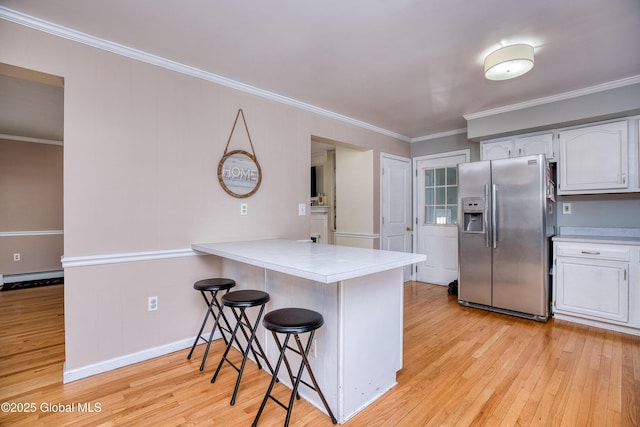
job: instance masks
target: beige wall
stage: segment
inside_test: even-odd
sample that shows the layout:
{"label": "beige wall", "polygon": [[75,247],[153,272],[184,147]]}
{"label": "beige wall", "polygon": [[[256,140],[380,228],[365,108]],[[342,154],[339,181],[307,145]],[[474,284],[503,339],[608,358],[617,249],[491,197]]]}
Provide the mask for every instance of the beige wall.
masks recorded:
{"label": "beige wall", "polygon": [[[355,246],[369,248],[379,247],[379,239],[372,238],[374,227],[374,219],[370,214],[374,209],[374,189],[370,184],[373,180],[373,150],[359,151],[336,147],[336,228],[335,243],[340,245]],[[348,238],[345,234],[354,236]]]}
{"label": "beige wall", "polygon": [[[311,134],[371,149],[362,180],[367,201],[363,206],[363,232],[379,232],[379,175],[373,172],[379,165],[380,151],[409,157],[409,144],[353,125],[80,44],[4,21],[0,27],[0,62],[62,76],[65,82],[64,201],[64,258],[189,248],[192,242],[237,240],[273,237],[309,238],[310,216],[298,216],[298,203],[308,203]],[[193,256],[65,268],[66,370],[73,370],[193,336],[203,308],[192,288],[194,279],[221,274],[217,263]],[[217,183],[217,168],[238,108],[243,108],[263,175],[262,186],[254,196],[242,200],[229,197]],[[146,312],[146,296],[159,295],[159,311]],[[241,137],[230,146],[235,149],[249,149]],[[248,216],[239,216],[240,202],[248,203]]]}
{"label": "beige wall", "polygon": [[[63,146],[0,139],[0,274],[4,275],[62,270],[60,259],[63,253],[63,234],[38,234],[44,232],[54,232],[63,230]],[[13,253],[20,253],[20,261],[13,261]]]}

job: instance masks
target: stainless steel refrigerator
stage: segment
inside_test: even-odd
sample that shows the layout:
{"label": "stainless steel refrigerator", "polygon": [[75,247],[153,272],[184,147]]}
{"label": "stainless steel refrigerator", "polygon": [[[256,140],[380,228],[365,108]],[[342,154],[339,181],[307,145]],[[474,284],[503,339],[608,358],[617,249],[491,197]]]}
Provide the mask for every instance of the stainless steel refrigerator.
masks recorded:
{"label": "stainless steel refrigerator", "polygon": [[553,233],[555,207],[553,203],[554,187],[549,167],[543,154],[507,159],[466,163],[458,165],[459,229],[459,268],[458,299],[460,304],[496,311],[545,322],[549,315],[549,238]]}

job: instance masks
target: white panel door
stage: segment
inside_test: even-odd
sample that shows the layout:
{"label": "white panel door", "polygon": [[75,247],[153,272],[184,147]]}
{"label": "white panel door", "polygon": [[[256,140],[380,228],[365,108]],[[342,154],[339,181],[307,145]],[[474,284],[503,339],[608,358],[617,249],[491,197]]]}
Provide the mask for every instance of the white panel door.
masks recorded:
{"label": "white panel door", "polygon": [[416,252],[427,255],[427,260],[417,265],[416,280],[441,285],[446,285],[458,277],[457,183],[457,164],[470,161],[470,150],[459,151],[415,158],[416,200]]}
{"label": "white panel door", "polygon": [[[411,185],[411,160],[382,153],[381,161],[381,249],[404,252],[412,252],[412,229],[411,220],[412,216],[411,203],[412,190]],[[411,266],[405,266],[405,280],[409,280],[411,276]]]}

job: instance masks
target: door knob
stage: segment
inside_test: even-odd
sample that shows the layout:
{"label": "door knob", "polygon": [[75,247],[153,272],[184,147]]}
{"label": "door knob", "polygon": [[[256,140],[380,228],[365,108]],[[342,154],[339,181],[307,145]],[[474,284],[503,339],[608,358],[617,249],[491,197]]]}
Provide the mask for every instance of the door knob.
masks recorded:
{"label": "door knob", "polygon": [[406,227],[406,231],[412,231],[412,228],[410,227]]}

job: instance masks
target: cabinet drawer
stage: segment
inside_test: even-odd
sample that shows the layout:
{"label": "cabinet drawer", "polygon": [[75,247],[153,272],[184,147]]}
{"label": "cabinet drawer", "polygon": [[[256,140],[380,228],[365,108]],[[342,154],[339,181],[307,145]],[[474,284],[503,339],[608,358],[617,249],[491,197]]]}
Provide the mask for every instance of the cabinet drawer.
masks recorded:
{"label": "cabinet drawer", "polygon": [[556,247],[556,256],[561,257],[571,257],[588,258],[608,260],[613,260],[628,261],[630,257],[630,250],[626,247],[619,247],[610,245],[594,244],[581,244],[558,244]]}

